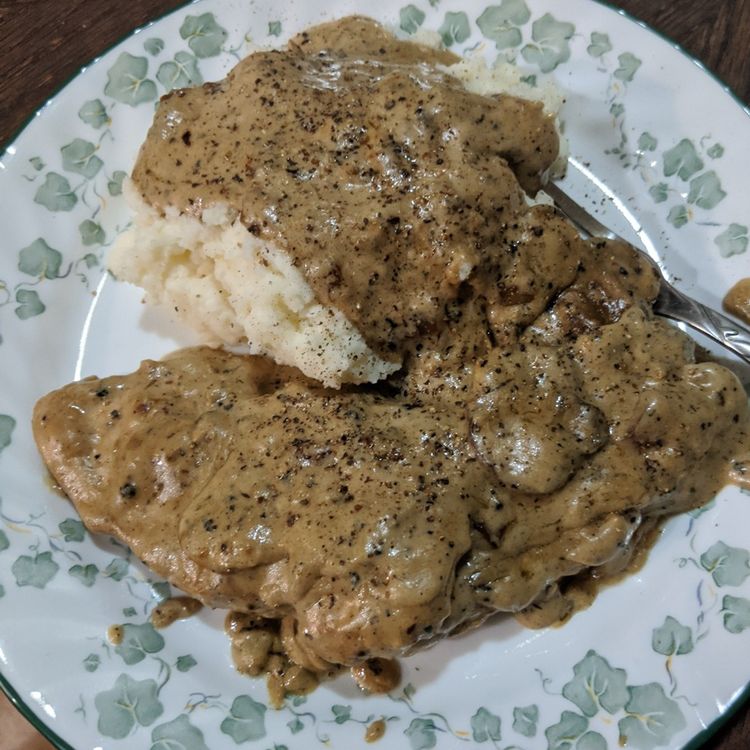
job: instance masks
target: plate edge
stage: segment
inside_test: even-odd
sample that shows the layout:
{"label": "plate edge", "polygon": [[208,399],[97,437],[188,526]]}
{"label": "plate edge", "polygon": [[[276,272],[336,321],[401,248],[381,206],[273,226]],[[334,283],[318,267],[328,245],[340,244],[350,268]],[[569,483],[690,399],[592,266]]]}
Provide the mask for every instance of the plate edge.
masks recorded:
{"label": "plate edge", "polygon": [[15,689],[6,676],[0,671],[0,688],[15,708],[31,725],[35,729],[43,736],[54,746],[55,750],[77,750],[59,735],[46,723],[39,716],[26,702]]}
{"label": "plate edge", "polygon": [[[47,109],[63,93],[65,89],[91,66],[128,39],[168,17],[202,0],[185,0],[174,8],[164,12],[122,36],[70,75],[67,80],[60,84],[44,103],[25,118],[5,144],[0,144],[0,164],[31,123]],[[746,104],[736,91],[696,56],[690,53],[670,36],[607,0],[590,0],[656,36],[711,78],[711,80],[750,118],[750,103]],[[19,694],[5,675],[0,671],[0,688],[18,712],[43,736],[58,750],[77,750],[54,731]],[[684,745],[682,750],[698,750],[702,748],[731,722],[746,705],[750,704],[750,679],[723,712]]]}
{"label": "plate edge", "polygon": [[135,28],[118,39],[94,56],[91,60],[75,70],[63,83],[58,86],[40,107],[31,112],[11,135],[5,143],[0,145],[0,165],[20,137],[33,121],[40,115],[62,94],[64,90],[90,67],[100,61],[100,59],[127,40],[171,15],[180,12],[189,6],[201,2],[201,0],[184,0],[179,5],[158,15],[142,25]]}

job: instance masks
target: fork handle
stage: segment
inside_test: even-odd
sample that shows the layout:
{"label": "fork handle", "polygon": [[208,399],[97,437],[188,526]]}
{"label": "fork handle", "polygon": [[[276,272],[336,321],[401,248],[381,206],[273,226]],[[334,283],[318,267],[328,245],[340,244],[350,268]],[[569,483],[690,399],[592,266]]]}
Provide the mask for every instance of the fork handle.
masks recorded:
{"label": "fork handle", "polygon": [[660,315],[682,322],[706,335],[735,354],[750,365],[750,329],[730,318],[688,297],[667,283],[663,281],[653,311]]}

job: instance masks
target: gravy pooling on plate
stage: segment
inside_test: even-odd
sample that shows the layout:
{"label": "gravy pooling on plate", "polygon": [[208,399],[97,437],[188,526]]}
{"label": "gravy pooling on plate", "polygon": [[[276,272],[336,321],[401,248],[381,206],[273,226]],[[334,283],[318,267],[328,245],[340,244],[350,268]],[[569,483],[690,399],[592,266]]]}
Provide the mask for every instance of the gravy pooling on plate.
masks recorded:
{"label": "gravy pooling on plate", "polygon": [[745,323],[750,324],[750,278],[743,278],[734,284],[724,297],[722,303],[724,310],[737,317]]}
{"label": "gravy pooling on plate", "polygon": [[[650,312],[659,285],[651,267],[627,244],[583,240],[553,208],[526,205],[523,188],[534,189],[558,152],[554,127],[538,105],[510,98],[469,95],[437,65],[449,57],[396,39],[365,19],[345,19],[298,36],[286,51],[250,55],[221,83],[171,94],[163,100],[133,177],[149,202],[186,211],[221,199],[246,215],[269,217],[247,231],[271,234],[288,249],[313,286],[352,316],[374,346],[400,352],[405,366],[384,384],[330,389],[270,360],[199,347],[145,363],[132,375],[83,379],[42,398],[34,411],[34,434],[47,466],[92,531],[116,535],[154,571],[206,605],[233,610],[227,624],[239,669],[252,674],[269,673],[275,701],[286,692],[305,692],[343,664],[367,690],[387,690],[397,677],[388,660],[509,611],[532,627],[563,621],[592,597],[596,582],[617,577],[645,547],[662,518],[705,503],[725,482],[744,480],[748,417],[747,398],[735,375],[714,362],[696,362],[693,341]],[[179,127],[168,124],[179,110]]]}

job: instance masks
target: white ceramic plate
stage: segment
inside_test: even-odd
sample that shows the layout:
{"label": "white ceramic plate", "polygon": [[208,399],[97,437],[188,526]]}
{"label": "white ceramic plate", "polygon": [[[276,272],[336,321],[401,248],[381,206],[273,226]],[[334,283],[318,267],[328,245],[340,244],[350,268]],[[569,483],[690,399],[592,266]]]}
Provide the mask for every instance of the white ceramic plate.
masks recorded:
{"label": "white ceramic plate", "polygon": [[[618,230],[645,243],[689,292],[715,307],[733,281],[749,274],[746,185],[750,167],[750,118],[701,68],[647,29],[590,0],[496,0],[416,0],[403,8],[401,2],[258,0],[201,0],[136,33],[84,71],[38,114],[1,159],[0,174],[2,249],[0,260],[0,667],[5,687],[59,747],[212,750],[238,745],[262,748],[363,748],[366,726],[378,717],[387,720],[383,747],[416,749],[469,747],[575,750],[688,746],[740,700],[750,677],[750,505],[738,489],[726,489],[705,512],[671,521],[642,572],[601,594],[594,605],[560,629],[527,632],[508,619],[404,661],[404,686],[390,697],[362,698],[346,677],[323,687],[307,699],[289,700],[281,711],[268,710],[264,684],[234,674],[219,614],[205,613],[158,633],[147,624],[147,614],[166,590],[119,545],[87,535],[68,502],[49,491],[28,422],[35,399],[47,391],[80,376],[130,371],[144,358],[160,356],[190,340],[167,318],[140,305],[140,292],[107,278],[102,269],[106,248],[127,222],[120,187],[149,124],[156,98],[167,88],[221,77],[252,44],[274,44],[311,23],[357,11],[370,13],[410,34],[420,28],[438,30],[452,49],[515,59],[531,77],[549,73],[570,93],[563,117],[577,168],[568,177],[570,189],[593,203]],[[124,645],[114,649],[104,638],[109,624],[126,622]]]}

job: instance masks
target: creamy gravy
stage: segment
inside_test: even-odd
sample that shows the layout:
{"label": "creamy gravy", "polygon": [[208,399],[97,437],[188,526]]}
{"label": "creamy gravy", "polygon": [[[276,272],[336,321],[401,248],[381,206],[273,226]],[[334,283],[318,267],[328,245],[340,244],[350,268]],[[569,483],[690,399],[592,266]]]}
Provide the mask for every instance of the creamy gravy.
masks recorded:
{"label": "creamy gravy", "polygon": [[261,618],[244,613],[232,612],[227,615],[225,622],[225,630],[230,639],[233,663],[239,672],[251,676],[258,676],[265,673],[270,702],[273,707],[280,708],[287,694],[305,695],[315,689],[322,678],[334,676],[339,670],[331,664],[319,670],[306,668],[295,662],[285,647],[281,634],[280,622],[276,620]]}
{"label": "creamy gravy", "polygon": [[[687,338],[633,306],[616,322],[559,347],[532,345],[497,352],[487,363],[465,363],[475,370],[473,393],[463,401],[416,391],[391,394],[325,391],[257,359],[206,349],[188,350],[162,362],[146,362],[135,375],[81,381],[44,398],[37,407],[34,431],[47,461],[91,530],[117,534],[154,570],[205,603],[280,621],[279,640],[297,665],[311,671],[393,655],[478,623],[495,611],[516,612],[561,598],[557,582],[591,569],[619,568],[645,518],[687,509],[707,500],[725,481],[747,420],[745,395],[732,373],[715,364],[692,364]],[[489,415],[494,415],[496,439],[491,438]],[[522,468],[534,454],[527,479]],[[506,444],[507,457],[494,448]]]}
{"label": "creamy gravy", "polygon": [[115,624],[108,627],[107,632],[107,639],[111,644],[116,646],[121,644],[123,640],[124,636],[124,630],[122,625],[118,624]]}
{"label": "creamy gravy", "polygon": [[521,186],[538,188],[542,173],[558,154],[558,140],[552,119],[539,104],[510,97],[491,98],[469,93],[461,83],[434,65],[456,60],[451,54],[397,40],[368,19],[352,18],[319,27],[293,39],[287,49],[252,54],[239,63],[223,81],[172,93],[163,98],[133,172],[133,180],[149,204],[199,214],[205,206],[222,201],[238,212],[252,233],[271,238],[285,248],[322,303],[342,310],[380,355],[394,360],[405,342],[441,320],[460,283],[502,238],[502,227],[525,204]]}
{"label": "creamy gravy", "polygon": [[735,316],[750,326],[750,278],[743,278],[733,286],[725,296],[723,300],[723,306],[726,311]]}
{"label": "creamy gravy", "polygon": [[227,623],[236,664],[246,674],[266,674],[275,705],[289,692],[304,692],[345,664],[368,690],[389,689],[398,672],[381,662],[479,624],[495,612],[511,612],[533,627],[564,619],[592,598],[596,583],[618,576],[636,559],[661,518],[704,503],[727,481],[744,479],[748,415],[745,393],[732,373],[713,362],[696,363],[692,341],[650,313],[658,279],[634,249],[620,243],[583,241],[552,208],[526,207],[521,186],[533,188],[558,149],[553,127],[538,106],[512,99],[471,96],[433,63],[449,61],[430,50],[396,41],[363,19],[349,19],[301,35],[283,52],[259,53],[242,62],[225,81],[165,97],[133,177],[151,204],[189,211],[222,199],[239,211],[250,230],[282,241],[321,297],[346,311],[374,345],[404,357],[404,368],[385,385],[331,391],[266,360],[204,348],[186,349],[161,362],[147,361],[132,375],[85,379],[44,397],[34,411],[34,436],[52,473],[91,530],[120,537],[152,569],[206,605],[234,610]]}
{"label": "creamy gravy", "polygon": [[197,613],[203,606],[201,602],[193,598],[182,596],[175,596],[167,599],[158,604],[151,612],[149,618],[153,626],[158,629],[167,627],[178,620],[187,618]]}
{"label": "creamy gravy", "polygon": [[372,743],[379,741],[385,735],[386,727],[386,723],[384,719],[379,719],[369,724],[367,727],[365,735],[365,742]]}

